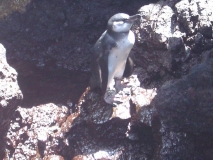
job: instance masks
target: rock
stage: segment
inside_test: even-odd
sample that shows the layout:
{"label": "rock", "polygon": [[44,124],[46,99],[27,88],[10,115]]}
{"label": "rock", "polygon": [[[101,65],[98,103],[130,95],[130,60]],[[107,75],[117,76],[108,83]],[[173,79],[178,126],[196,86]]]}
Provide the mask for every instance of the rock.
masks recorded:
{"label": "rock", "polygon": [[175,8],[178,16],[178,20],[183,26],[184,31],[188,34],[193,34],[198,31],[202,32],[200,33],[202,34],[208,38],[212,38],[212,26],[211,22],[213,21],[212,11],[213,3],[212,1],[207,1],[193,0],[191,1],[183,0],[179,2],[175,5]]}
{"label": "rock", "polygon": [[[208,116],[211,120],[211,112],[204,112],[210,110],[211,110],[211,100],[213,97],[211,89],[212,87],[212,80],[213,64],[212,59],[208,61],[203,63],[199,65],[193,67],[189,74],[173,84],[165,85],[159,90],[158,95],[152,105],[155,106],[162,116],[164,113],[163,117],[167,119],[164,120],[165,123],[173,124],[175,126],[170,126],[170,129],[174,130],[179,129],[176,125],[183,127],[187,132],[194,131],[198,136],[202,132],[208,132],[212,131],[208,126],[212,123],[204,122]],[[209,51],[213,53],[213,50]],[[161,101],[164,99],[166,101]],[[169,112],[165,111],[169,110]]]}
{"label": "rock", "polygon": [[213,144],[211,140],[213,139],[213,132],[212,128],[213,114],[212,110],[213,94],[213,60],[208,58],[210,54],[212,58],[213,50],[203,53],[207,57],[204,57],[204,62],[199,65],[194,66],[191,70],[188,75],[180,79],[175,82],[167,83],[160,88],[157,92],[157,94],[153,100],[150,104],[146,109],[141,108],[138,115],[140,120],[143,124],[150,124],[152,127],[154,132],[156,143],[157,143],[155,147],[156,152],[154,154],[155,159],[209,159],[210,155],[206,155],[206,148],[211,149]]}
{"label": "rock", "polygon": [[172,17],[174,13],[171,7],[167,6],[165,2],[161,1],[159,3],[146,5],[140,8],[139,12],[141,16],[140,25],[140,27],[137,33],[136,33],[138,41],[141,43],[147,43],[148,47],[151,48],[162,48],[160,49],[166,48],[167,38],[172,37],[172,30],[171,32],[172,24]]}
{"label": "rock", "polygon": [[79,155],[74,157],[73,160],[77,160],[92,159],[96,159],[94,160],[99,159],[108,159],[106,160],[111,159],[118,159],[122,152],[123,151],[118,151],[118,152],[112,155],[112,153],[109,153],[105,151],[98,151],[98,152],[88,155]]}
{"label": "rock", "polygon": [[175,14],[171,7],[169,7],[165,1],[160,1],[159,3],[146,5],[140,8],[139,12],[141,16],[140,24],[134,26],[133,29],[136,35],[137,40],[140,45],[136,45],[133,51],[135,53],[137,66],[142,68],[146,72],[144,76],[144,72],[139,74],[143,77],[148,77],[141,82],[143,85],[145,82],[149,83],[152,79],[164,77],[167,73],[171,71],[172,65],[172,51],[174,50],[177,52],[181,50],[180,48],[184,48],[184,46],[181,33],[177,31],[174,31],[175,25],[176,25],[172,18]]}
{"label": "rock", "polygon": [[[54,158],[62,160],[63,158],[60,156],[56,156],[63,150],[67,144],[66,145],[66,140],[64,136],[68,129],[65,129],[68,119],[69,121],[68,115],[69,111],[67,107],[63,106],[57,106],[53,104],[49,103],[44,105],[36,106],[29,108],[23,108],[19,107],[16,112],[16,118],[11,122],[9,130],[7,133],[7,158],[18,159],[20,158],[24,160],[35,158],[52,159]],[[13,151],[10,149],[13,148]]]}
{"label": "rock", "polygon": [[92,122],[97,124],[101,124],[106,122],[111,118],[112,112],[112,106],[106,103],[103,98],[99,92],[95,92],[91,91],[90,90],[89,86],[84,93],[82,95],[79,101],[78,106],[80,113],[80,117],[82,120]]}
{"label": "rock", "polygon": [[[194,0],[190,1],[182,0],[175,5],[176,14],[177,16],[177,20],[179,23],[180,28],[182,28],[182,32],[184,32],[188,35],[186,43],[190,40],[191,43],[193,38],[195,43],[191,46],[190,46],[193,50],[195,52],[201,53],[202,51],[209,50],[213,45],[212,40],[210,43],[209,39],[212,39],[212,24],[213,20],[212,12],[213,2],[211,1],[206,1]],[[196,37],[198,37],[193,35],[199,35],[199,33],[202,37],[202,41],[197,42]],[[196,49],[200,48],[199,49],[199,50]]]}
{"label": "rock", "polygon": [[68,141],[70,145],[68,150],[69,154],[66,159],[81,159],[85,158],[94,157],[94,156],[98,159],[99,157],[111,159],[115,158],[118,159],[141,159],[139,158],[145,159],[149,159],[151,156],[153,142],[150,137],[151,137],[151,131],[144,127],[138,130],[138,134],[140,134],[138,141],[130,140],[126,136],[125,132],[127,131],[128,120],[122,120],[118,118],[114,118],[106,123],[100,124],[82,123],[74,128],[70,133],[69,131]]}
{"label": "rock", "polygon": [[45,160],[63,160],[65,159],[61,156],[57,155],[50,155],[46,156],[42,159]]}
{"label": "rock", "polygon": [[102,124],[114,118],[127,119],[131,118],[133,113],[132,110],[135,107],[131,105],[135,105],[137,111],[142,107],[148,105],[154,97],[156,94],[156,88],[150,89],[145,89],[140,87],[140,83],[137,77],[137,75],[133,75],[128,78],[124,78],[121,82],[123,87],[122,88],[115,96],[114,100],[113,105],[107,104],[104,100],[100,93],[95,93],[97,92],[91,91],[88,87],[80,99],[78,107],[79,107],[80,113],[79,117],[86,121],[90,121],[97,124]]}
{"label": "rock", "polygon": [[115,96],[113,105],[110,105],[105,102],[102,96],[96,92],[92,91],[88,88],[82,96],[79,105],[79,118],[84,121],[88,123],[103,125],[106,123],[112,124],[110,123],[118,118],[123,121],[126,120],[129,122],[125,132],[126,136],[129,140],[138,140],[143,139],[138,129],[134,130],[133,128],[137,128],[138,124],[135,118],[138,113],[140,109],[146,110],[147,117],[143,119],[143,124],[141,127],[145,135],[150,131],[150,127],[152,127],[151,122],[153,116],[147,114],[147,108],[153,99],[156,95],[157,89],[155,88],[149,89],[141,88],[137,75],[133,75],[128,78],[124,78],[121,82],[122,88]]}
{"label": "rock", "polygon": [[0,127],[1,125],[0,134],[0,139],[2,144],[0,148],[0,158],[1,160],[4,156],[4,141],[6,134],[7,131],[9,127],[9,124],[15,112],[15,111],[20,104],[23,98],[22,92],[21,91],[18,85],[17,78],[17,72],[13,68],[8,65],[6,58],[6,50],[2,44],[0,44],[0,87],[1,85],[0,92]]}
{"label": "rock", "polygon": [[[159,1],[159,3],[142,6],[139,10],[141,17],[140,23],[133,27],[138,43],[133,49],[138,67],[142,68],[143,72],[140,73],[141,77],[147,77],[140,80],[144,86],[149,87],[149,84],[160,79],[162,80],[161,85],[169,79],[174,79],[170,75],[176,77],[180,77],[188,73],[189,69],[194,65],[199,63],[199,55],[204,51],[210,50],[213,46],[212,33],[212,24],[213,20],[212,7],[213,3],[210,1],[207,2],[199,0],[194,0],[190,1],[184,0],[179,1]],[[184,64],[186,60],[188,64]]]}

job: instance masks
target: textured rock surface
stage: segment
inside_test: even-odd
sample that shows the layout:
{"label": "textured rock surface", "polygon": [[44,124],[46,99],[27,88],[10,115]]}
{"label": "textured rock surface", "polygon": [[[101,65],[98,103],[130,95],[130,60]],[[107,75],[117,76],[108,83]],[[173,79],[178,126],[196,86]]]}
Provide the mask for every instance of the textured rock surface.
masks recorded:
{"label": "textured rock surface", "polygon": [[6,50],[2,44],[0,44],[0,127],[1,125],[0,134],[0,139],[1,143],[0,150],[0,158],[2,159],[4,155],[4,153],[3,151],[5,146],[4,145],[4,140],[6,133],[8,129],[9,124],[14,114],[17,107],[20,103],[23,97],[22,93],[19,88],[17,81],[17,72],[13,68],[9,66],[6,60]]}
{"label": "textured rock surface", "polygon": [[122,82],[123,88],[123,89],[118,92],[115,96],[113,105],[108,104],[104,101],[102,96],[98,93],[89,90],[89,87],[82,96],[78,107],[80,108],[82,119],[85,119],[86,121],[90,121],[97,124],[101,124],[108,121],[113,118],[128,119],[132,117],[140,108],[149,104],[155,96],[156,94],[156,88],[150,89],[141,88],[140,83],[136,75],[133,74],[133,75],[128,78],[124,78]]}
{"label": "textured rock surface", "polygon": [[207,1],[191,0],[193,1],[182,0],[182,1],[176,4],[175,7],[176,11],[178,15],[177,18],[178,18],[178,22],[179,22],[184,26],[182,26],[184,30],[187,34],[193,34],[197,32],[199,32],[208,38],[212,38],[212,26],[211,22],[213,21],[212,9],[211,9],[213,6],[213,2],[211,1]]}
{"label": "textured rock surface", "polygon": [[176,3],[170,3],[170,1],[160,1],[155,4],[151,4],[144,6],[139,9],[139,13],[141,14],[141,19],[140,24],[134,26],[136,36],[139,43],[133,50],[137,59],[137,64],[141,69],[140,73],[141,77],[140,80],[144,85],[149,87],[151,82],[158,81],[155,85],[159,86],[160,79],[161,81],[160,86],[169,79],[173,79],[173,77],[180,77],[188,73],[189,69],[194,65],[200,63],[200,56],[203,51],[207,51],[213,47],[212,32],[212,27],[213,19],[212,9],[213,1],[207,1],[195,0],[193,1],[183,0]]}
{"label": "textured rock surface", "polygon": [[203,61],[200,65],[195,65],[188,74],[179,80],[166,82],[162,87],[158,89],[157,94],[150,104],[140,109],[131,123],[129,134],[135,136],[134,132],[138,127],[138,121],[145,125],[150,126],[152,129],[156,145],[155,145],[153,157],[155,159],[169,160],[170,159],[212,159],[213,155],[211,154],[213,146],[212,140],[213,138],[212,122],[213,112],[212,104],[213,96],[212,90],[213,84],[212,76],[213,68],[213,61],[212,57],[213,53],[213,49],[202,53],[203,57]]}
{"label": "textured rock surface", "polygon": [[[213,145],[211,142],[213,137],[212,136],[212,91],[212,55],[213,51],[212,28],[212,1],[191,1],[183,0],[175,4],[169,6],[167,1],[161,1],[156,4],[152,4],[142,7],[139,11],[142,15],[140,26],[135,26],[135,32],[138,37],[138,41],[141,46],[136,46],[134,51],[137,58],[137,63],[139,67],[137,68],[139,77],[143,85],[148,87],[155,86],[159,88],[156,95],[151,104],[140,108],[138,113],[130,124],[129,136],[135,138],[134,130],[137,130],[139,121],[143,124],[151,127],[155,141],[153,158],[165,160],[174,159],[212,159],[213,157],[211,153]],[[181,78],[179,81],[173,78]],[[205,60],[201,64],[201,59]]]}
{"label": "textured rock surface", "polygon": [[[213,149],[213,145],[212,141],[213,137],[212,123],[213,119],[213,79],[213,60],[211,59],[207,61],[193,67],[187,76],[186,76],[174,83],[169,84],[165,85],[158,91],[157,95],[151,104],[151,106],[155,108],[158,115],[159,121],[159,126],[155,126],[156,133],[153,133],[156,135],[158,144],[156,149],[157,153],[155,155],[157,159],[213,159],[212,155],[207,155],[207,152],[209,152]],[[209,53],[213,54],[213,50],[211,50]],[[142,118],[143,116],[142,112],[141,114]]]}
{"label": "textured rock surface", "polygon": [[[96,157],[98,160],[100,157],[109,159],[118,158],[124,159],[129,158],[137,159],[142,157],[147,158],[151,157],[153,150],[152,140],[149,128],[143,126],[138,130],[143,130],[142,133],[136,131],[128,133],[131,117],[133,115],[142,107],[149,104],[155,95],[156,90],[151,91],[139,87],[140,85],[136,75],[124,80],[126,87],[116,95],[117,104],[113,107],[105,103],[103,99],[96,93],[91,92],[87,89],[83,95],[76,109],[71,108],[61,105],[56,105],[51,103],[32,107],[33,108],[24,108],[20,107],[17,109],[15,118],[11,122],[10,127],[6,137],[7,141],[6,154],[5,158],[12,159],[29,159],[38,158],[47,159],[55,156],[55,158],[65,158],[70,159]],[[131,103],[128,101],[132,99]]]}
{"label": "textured rock surface", "polygon": [[[64,106],[58,106],[51,104],[47,104],[33,107],[28,109],[19,107],[16,112],[16,117],[11,123],[9,130],[7,134],[7,153],[6,157],[12,159],[22,159],[24,160],[36,158],[50,157],[51,155],[55,155],[59,154],[66,144],[63,140],[65,140],[64,135],[65,131],[63,123],[65,123],[67,119],[69,113],[69,109]],[[14,148],[14,150],[10,150],[10,148]]]}
{"label": "textured rock surface", "polygon": [[68,159],[74,156],[87,158],[86,155],[91,156],[96,156],[98,152],[106,153],[103,156],[109,157],[109,155],[112,157],[119,157],[116,159],[150,159],[152,155],[153,150],[152,146],[153,146],[151,131],[149,128],[142,126],[137,133],[141,136],[136,140],[131,140],[128,138],[126,136],[127,127],[129,120],[122,120],[117,118],[100,125],[96,125],[87,123],[82,123],[74,128],[69,133],[68,139],[70,146],[66,152],[69,154]]}
{"label": "textured rock surface", "polygon": [[[140,45],[136,46],[134,52],[137,59],[137,65],[143,69],[139,73],[141,76],[140,80],[143,85],[147,83],[148,86],[153,79],[161,78],[168,74],[172,69],[172,58],[171,51],[178,45],[183,45],[181,39],[182,34],[178,33],[174,36],[172,30],[172,19],[174,12],[171,7],[169,7],[165,1],[160,1],[159,3],[146,5],[140,8],[139,12],[141,16],[140,24],[133,26],[136,34],[137,41]],[[168,46],[168,40],[172,37],[177,37],[172,39],[176,41],[170,44],[173,44],[173,48]],[[179,44],[175,42],[178,41],[181,43]]]}

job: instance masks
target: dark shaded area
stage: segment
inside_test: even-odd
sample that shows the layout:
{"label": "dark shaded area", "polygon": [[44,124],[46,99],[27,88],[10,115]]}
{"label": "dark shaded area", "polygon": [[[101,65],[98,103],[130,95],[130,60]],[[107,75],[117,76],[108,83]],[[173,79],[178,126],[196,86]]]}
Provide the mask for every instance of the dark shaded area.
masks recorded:
{"label": "dark shaded area", "polygon": [[[155,108],[160,126],[153,126],[154,134],[156,145],[155,153],[156,159],[200,159],[198,160],[212,159],[212,154],[209,154],[213,148],[212,138],[213,128],[212,124],[213,120],[212,104],[213,100],[213,94],[212,90],[213,86],[213,59],[206,60],[202,63],[195,66],[191,69],[188,75],[179,80],[175,82],[170,84],[166,84],[160,88],[156,96],[150,105]],[[213,53],[212,50],[202,53],[207,57]],[[143,113],[148,111],[140,110],[141,119],[143,119]]]}
{"label": "dark shaded area", "polygon": [[44,151],[46,147],[46,144],[42,141],[38,140],[38,145],[37,143],[38,147],[38,151],[42,159],[44,156]]}
{"label": "dark shaded area", "polygon": [[84,72],[70,71],[66,69],[62,69],[55,67],[51,67],[47,68],[37,67],[32,64],[22,61],[9,61],[10,65],[15,68],[19,74],[18,75],[18,82],[24,96],[22,106],[26,107],[30,107],[42,104],[49,103],[62,104],[66,105],[68,100],[73,103],[77,103],[79,98],[87,86],[88,86],[89,74],[88,72]]}
{"label": "dark shaded area", "polygon": [[[70,145],[68,149],[70,151],[64,151],[65,157],[71,160],[74,156],[91,154],[102,150],[106,151],[111,154],[115,154],[116,152],[121,151],[121,155],[119,157],[120,160],[127,159],[151,159],[153,150],[153,143],[151,131],[151,128],[143,126],[139,129],[134,132],[140,135],[137,140],[131,140],[126,137],[127,126],[130,120],[131,119],[124,120],[118,119],[120,118],[115,118],[101,125],[97,125],[93,123],[82,123],[72,128],[68,134],[68,140]],[[68,152],[68,158],[67,156]]]}
{"label": "dark shaded area", "polygon": [[123,12],[127,13],[131,15],[136,13],[139,8],[143,5],[152,2],[150,1],[143,1],[135,0],[131,1],[123,0],[116,1],[110,0],[104,1],[90,0],[92,1],[79,0],[75,1],[61,0],[33,0],[27,5],[25,13],[15,12],[0,22],[0,41],[7,49],[7,59],[21,59],[38,65],[39,66],[49,66],[49,62],[59,66],[73,70],[81,70],[86,71],[90,70],[90,51],[96,41],[106,28],[106,25],[109,18],[116,13]]}

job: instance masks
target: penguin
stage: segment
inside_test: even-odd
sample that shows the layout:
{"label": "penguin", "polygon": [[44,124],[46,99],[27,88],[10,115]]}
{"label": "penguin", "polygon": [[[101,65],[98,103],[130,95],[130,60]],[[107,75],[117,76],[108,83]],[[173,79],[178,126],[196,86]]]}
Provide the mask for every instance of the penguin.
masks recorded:
{"label": "penguin", "polygon": [[104,97],[105,102],[109,104],[113,104],[113,100],[115,95],[119,90],[119,85],[123,77],[128,77],[132,74],[134,66],[133,56],[130,52],[135,42],[135,37],[134,33],[130,30],[134,22],[140,18],[140,15],[138,14],[131,16],[127,14],[123,13],[119,13],[114,15],[108,20],[107,29],[101,36],[94,45],[91,62],[91,76],[89,85],[91,90],[101,90],[101,94],[105,96]]}

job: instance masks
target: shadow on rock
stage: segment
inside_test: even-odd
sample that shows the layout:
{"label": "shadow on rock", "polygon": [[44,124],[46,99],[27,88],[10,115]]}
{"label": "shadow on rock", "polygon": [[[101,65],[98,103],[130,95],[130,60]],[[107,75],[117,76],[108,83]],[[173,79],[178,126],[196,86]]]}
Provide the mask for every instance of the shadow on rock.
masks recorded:
{"label": "shadow on rock", "polygon": [[111,118],[113,111],[113,106],[109,104],[106,103],[100,93],[92,91],[88,87],[80,99],[79,104],[81,114],[80,115],[81,118],[87,120],[85,121],[90,121],[97,124],[101,124],[107,121]]}
{"label": "shadow on rock", "polygon": [[100,93],[92,91],[88,87],[80,99],[78,106],[78,116],[70,124],[67,120],[67,126],[70,125],[68,133],[66,134],[69,145],[69,157],[74,157],[73,159],[81,158],[86,157],[92,157],[114,159],[138,159],[142,158],[147,159],[151,159],[153,151],[153,143],[152,130],[150,126],[135,122],[134,120],[134,124],[130,122],[133,121],[135,115],[139,109],[149,104],[155,95],[156,89],[144,89],[139,87],[140,83],[138,80],[136,75],[133,75],[123,80],[126,86],[122,90],[117,93],[116,97],[116,101],[111,105],[107,104],[104,100]]}
{"label": "shadow on rock", "polygon": [[172,83],[166,83],[157,91],[157,95],[146,109],[145,108],[141,108],[138,115],[139,121],[152,126],[153,133],[155,141],[155,147],[154,158],[166,160],[169,159],[212,159],[213,155],[209,154],[213,148],[212,138],[213,129],[212,131],[213,114],[212,109],[213,103],[213,63],[212,56],[213,50],[203,52],[204,58],[202,63],[193,67],[188,75],[177,81]]}

